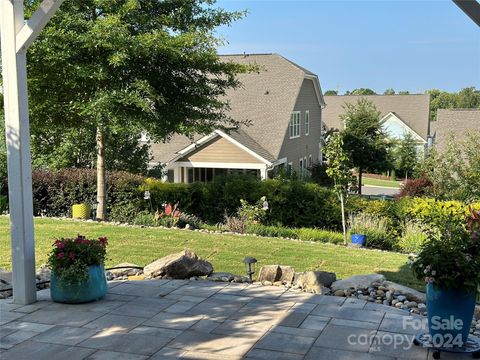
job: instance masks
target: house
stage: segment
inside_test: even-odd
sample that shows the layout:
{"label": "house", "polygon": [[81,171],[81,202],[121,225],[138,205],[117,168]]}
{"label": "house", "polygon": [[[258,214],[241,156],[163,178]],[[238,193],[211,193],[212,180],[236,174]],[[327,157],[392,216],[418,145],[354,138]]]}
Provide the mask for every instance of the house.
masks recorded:
{"label": "house", "polygon": [[277,54],[244,54],[223,56],[222,61],[232,61],[238,63],[253,63],[259,65],[259,71],[254,73],[240,74],[238,78],[242,85],[238,89],[228,91],[227,97],[230,107],[228,115],[238,121],[247,121],[249,125],[228,131],[216,130],[210,134],[193,136],[193,140],[181,135],[175,135],[167,143],[156,143],[151,145],[152,159],[150,166],[163,164],[168,173],[167,180],[178,183],[188,183],[198,181],[211,181],[215,175],[226,173],[249,173],[266,180],[269,171],[277,167],[290,167],[298,171],[304,171],[315,162],[321,160],[322,110],[325,105],[318,77],[308,70]]}
{"label": "house", "polygon": [[431,133],[433,137],[433,143],[436,149],[443,152],[447,147],[448,140],[452,135],[456,141],[463,141],[468,133],[476,132],[480,133],[480,109],[437,109],[437,120],[431,123]]}
{"label": "house", "polygon": [[364,98],[372,102],[381,114],[381,119],[383,128],[390,138],[399,140],[403,138],[407,132],[411,134],[417,143],[417,151],[422,154],[429,141],[430,96],[427,94],[416,94],[414,95],[356,95],[334,96],[325,96],[326,107],[323,113],[323,119],[326,129],[333,128],[340,130],[344,130],[344,122],[340,116],[345,113],[344,107],[346,103],[352,104],[356,104],[359,99]]}

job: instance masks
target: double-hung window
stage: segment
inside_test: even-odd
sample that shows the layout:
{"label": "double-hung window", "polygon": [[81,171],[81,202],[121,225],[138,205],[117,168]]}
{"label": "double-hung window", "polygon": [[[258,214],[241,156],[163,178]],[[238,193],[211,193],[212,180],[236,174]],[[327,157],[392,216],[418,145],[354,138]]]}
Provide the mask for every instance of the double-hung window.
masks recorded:
{"label": "double-hung window", "polygon": [[305,135],[309,135],[309,124],[310,126],[309,119],[309,112],[307,109],[305,112]]}
{"label": "double-hung window", "polygon": [[292,112],[289,127],[289,135],[290,139],[296,138],[300,137],[300,130],[301,116],[301,112],[297,111],[293,111],[295,112]]}

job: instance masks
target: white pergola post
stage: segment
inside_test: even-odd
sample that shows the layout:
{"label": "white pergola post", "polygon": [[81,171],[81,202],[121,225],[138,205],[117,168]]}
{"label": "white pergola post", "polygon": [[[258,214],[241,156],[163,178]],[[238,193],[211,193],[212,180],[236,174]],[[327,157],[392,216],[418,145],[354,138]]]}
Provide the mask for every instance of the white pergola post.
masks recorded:
{"label": "white pergola post", "polygon": [[14,303],[21,304],[28,304],[36,302],[35,255],[33,221],[32,186],[31,172],[30,139],[26,62],[26,51],[31,44],[63,1],[44,0],[26,24],[24,20],[23,0],[0,0],[0,24],[2,67],[5,119],[5,126],[7,150],[10,220],[11,242],[13,291]]}

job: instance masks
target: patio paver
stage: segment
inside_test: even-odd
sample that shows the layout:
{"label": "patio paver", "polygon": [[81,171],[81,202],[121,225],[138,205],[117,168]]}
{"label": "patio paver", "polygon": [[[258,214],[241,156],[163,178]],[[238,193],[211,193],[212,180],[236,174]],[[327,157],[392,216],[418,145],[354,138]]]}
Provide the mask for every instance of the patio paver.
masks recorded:
{"label": "patio paver", "polygon": [[[79,359],[101,360],[236,359],[315,360],[320,359],[359,360],[428,359],[432,356],[423,348],[410,346],[411,336],[417,331],[404,326],[404,319],[410,315],[400,310],[358,300],[332,297],[291,291],[281,288],[242,284],[171,280],[147,280],[143,281],[121,281],[109,283],[109,292],[103,300],[87,304],[71,305],[52,303],[49,298],[49,290],[38,291],[39,303],[22,307],[12,303],[11,299],[0,300],[0,359],[75,360]],[[398,347],[386,338],[403,339]],[[462,357],[442,355],[446,359],[458,359]]]}

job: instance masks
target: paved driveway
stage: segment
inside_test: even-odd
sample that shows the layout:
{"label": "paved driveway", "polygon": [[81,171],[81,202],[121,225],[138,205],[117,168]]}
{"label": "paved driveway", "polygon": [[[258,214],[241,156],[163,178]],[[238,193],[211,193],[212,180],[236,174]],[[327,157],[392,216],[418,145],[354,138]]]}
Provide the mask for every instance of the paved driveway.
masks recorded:
{"label": "paved driveway", "polygon": [[192,359],[307,359],[311,360],[324,359],[359,360],[427,359],[429,351],[411,345],[413,334],[417,332],[422,318],[412,318],[400,310],[359,300],[286,291],[282,288],[253,285],[199,281],[174,281],[153,280],[146,281],[112,282],[105,300],[86,304],[70,305],[51,303],[48,289],[38,292],[39,302],[22,307],[5,300],[0,301],[0,359],[5,360],[68,360],[93,359],[97,360]]}

